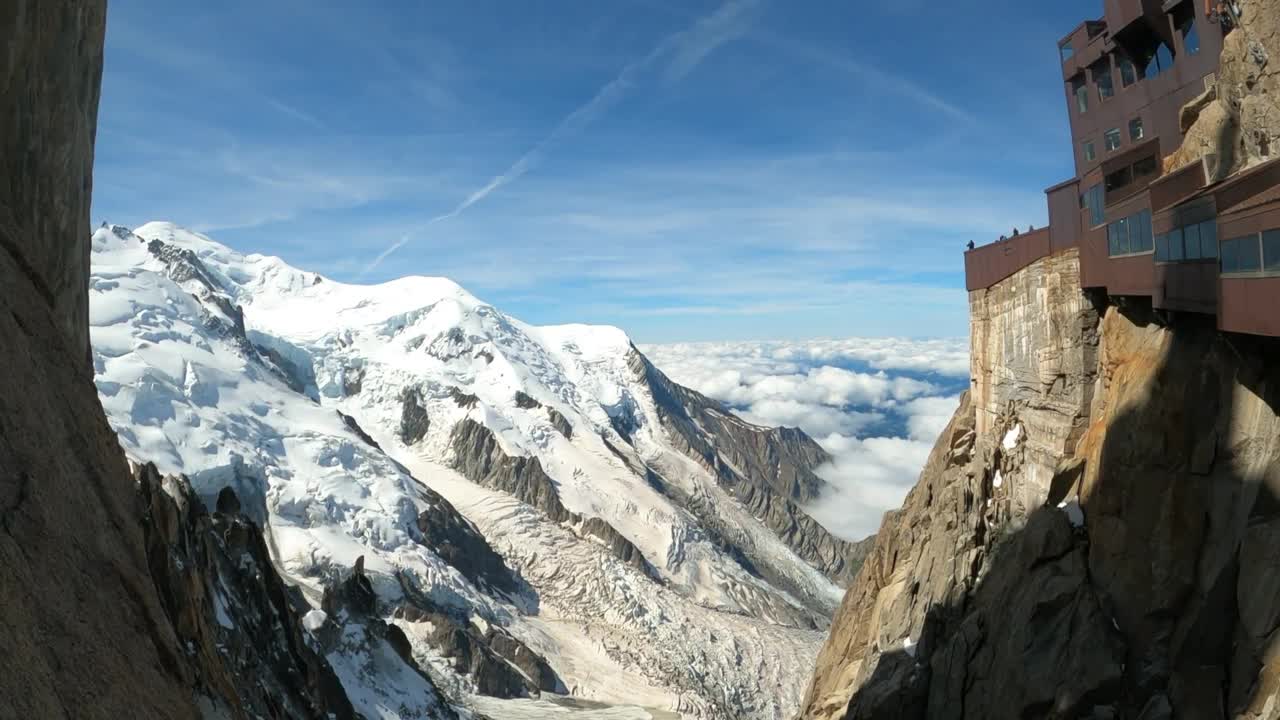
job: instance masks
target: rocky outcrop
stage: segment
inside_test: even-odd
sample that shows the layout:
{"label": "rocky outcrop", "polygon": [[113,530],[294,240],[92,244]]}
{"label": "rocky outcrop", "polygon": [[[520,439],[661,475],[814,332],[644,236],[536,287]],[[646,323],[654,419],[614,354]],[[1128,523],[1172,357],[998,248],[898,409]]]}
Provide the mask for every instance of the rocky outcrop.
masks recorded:
{"label": "rocky outcrop", "polygon": [[381,446],[370,436],[366,433],[355,418],[340,411],[336,411],[338,415],[346,427],[356,435],[363,442],[370,447],[381,450]]}
{"label": "rocky outcrop", "polygon": [[105,2],[90,0],[49,3],[13,0],[0,8],[0,264],[0,530],[0,718],[192,718],[198,716],[181,669],[185,661],[150,580],[139,519],[141,515],[127,464],[98,402],[88,359],[88,235],[93,149],[102,60]]}
{"label": "rocky outcrop", "polygon": [[[840,584],[847,584],[856,575],[870,547],[870,539],[854,543],[838,539],[805,513],[800,504],[817,500],[825,484],[813,471],[831,458],[800,429],[757,427],[732,416],[720,403],[671,381],[633,346],[628,362],[631,372],[650,388],[661,422],[675,446],[715,475],[717,483],[781,538],[796,554]],[[702,522],[714,526],[717,519],[699,515]],[[754,558],[762,568],[768,564],[765,558]],[[690,506],[697,513],[697,503]]]}
{"label": "rocky outcrop", "polygon": [[636,546],[608,523],[598,518],[587,518],[567,510],[561,503],[555,482],[547,475],[536,457],[508,456],[501,448],[490,429],[467,417],[456,425],[451,436],[454,468],[473,482],[507,493],[546,514],[551,521],[572,526],[581,534],[595,537],[606,545],[614,556],[652,577],[658,574]]}
{"label": "rocky outcrop", "polygon": [[400,439],[407,445],[413,445],[422,439],[430,428],[430,421],[421,392],[418,388],[409,388],[404,391],[401,401],[402,409],[399,430]]}
{"label": "rocky outcrop", "polygon": [[457,720],[457,714],[414,656],[411,642],[399,625],[382,620],[384,609],[369,577],[364,570],[364,556],[355,561],[350,573],[325,586],[320,610],[307,614],[308,627],[320,648],[346,682],[365,684],[362,700],[365,706],[356,709],[363,716],[384,715],[387,708],[395,708],[395,716],[404,720]]}
{"label": "rocky outcrop", "polygon": [[163,607],[188,663],[188,683],[208,703],[234,718],[355,718],[354,711],[331,666],[309,644],[299,616],[299,608],[309,609],[277,575],[259,527],[240,513],[239,501],[229,487],[219,494],[216,512],[208,513],[184,478],[162,477],[150,463],[137,470],[138,491],[143,505],[148,564]]}
{"label": "rocky outcrop", "polygon": [[1239,10],[1239,23],[1225,38],[1215,86],[1203,96],[1189,103],[1183,114],[1184,142],[1165,162],[1166,169],[1172,170],[1200,160],[1207,155],[1214,160],[1209,165],[1216,170],[1210,181],[1221,180],[1239,170],[1276,157],[1280,150],[1280,71],[1280,19],[1269,0],[1235,0],[1234,4]]}
{"label": "rocky outcrop", "polygon": [[523,583],[492,548],[477,528],[467,520],[445,499],[424,486],[423,490],[427,507],[417,518],[417,526],[422,535],[422,541],[436,554],[479,587],[514,594],[523,590]]}
{"label": "rocky outcrop", "polygon": [[466,409],[470,409],[476,407],[479,402],[477,395],[462,392],[459,388],[455,387],[450,389],[449,396],[459,408]]}
{"label": "rocky outcrop", "polygon": [[1040,298],[1053,295],[1054,272],[1069,279],[1071,256],[1043,259],[988,291],[972,293],[974,391],[964,400],[902,508],[887,515],[863,571],[848,592],[820,657],[803,715],[810,718],[1276,718],[1280,690],[1275,649],[1280,630],[1274,575],[1280,517],[1280,372],[1271,360],[1280,350],[1274,340],[1226,336],[1190,315],[1167,327],[1142,308],[1100,307],[1100,314],[1082,297],[1039,307]]}
{"label": "rocky outcrop", "polygon": [[451,660],[455,671],[470,678],[474,691],[478,694],[501,698],[536,697],[543,691],[561,693],[567,692],[564,684],[547,661],[501,627],[438,607],[412,585],[405,576],[401,576],[400,581],[406,600],[393,614],[397,620],[414,624],[425,624],[429,629],[425,634],[426,640],[436,652]]}
{"label": "rocky outcrop", "polygon": [[553,408],[547,406],[546,410],[550,421],[553,427],[563,435],[567,439],[572,439],[573,435],[573,426],[560,412]]}

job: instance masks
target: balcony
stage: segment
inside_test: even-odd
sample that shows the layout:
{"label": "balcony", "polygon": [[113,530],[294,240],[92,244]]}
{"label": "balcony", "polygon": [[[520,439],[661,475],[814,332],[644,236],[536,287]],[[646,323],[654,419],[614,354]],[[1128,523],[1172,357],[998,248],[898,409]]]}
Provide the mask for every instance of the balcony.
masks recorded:
{"label": "balcony", "polygon": [[1046,227],[965,252],[966,290],[971,291],[988,288],[1038,260],[1050,254],[1050,232]]}

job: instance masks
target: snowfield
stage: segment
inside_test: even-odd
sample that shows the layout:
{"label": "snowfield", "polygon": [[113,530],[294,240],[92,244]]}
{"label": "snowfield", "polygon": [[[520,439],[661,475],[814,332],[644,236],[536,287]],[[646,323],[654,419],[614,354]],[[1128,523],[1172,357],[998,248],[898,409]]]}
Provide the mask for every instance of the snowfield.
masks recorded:
{"label": "snowfield", "polygon": [[[676,448],[662,427],[653,393],[627,365],[632,342],[617,328],[585,326],[532,327],[505,315],[444,278],[409,277],[376,286],[348,285],[291,267],[277,258],[242,254],[170,223],[150,223],[133,231],[103,227],[92,236],[91,323],[95,379],[104,408],[128,455],[171,474],[185,473],[207,503],[228,484],[265,529],[280,572],[317,606],[324,585],[347,572],[361,555],[387,616],[409,636],[415,657],[454,704],[498,717],[600,717],[786,718],[797,709],[826,625],[805,625],[802,617],[830,617],[842,590],[799,557],[718,485],[710,472]],[[431,624],[392,617],[389,610],[407,601],[405,581],[436,605],[506,630],[547,660],[573,697],[616,707],[482,697],[433,642]],[[604,522],[638,550],[653,572],[645,572],[580,525],[552,522],[542,510],[460,474],[454,430],[466,419],[484,426],[507,457],[537,459],[565,510]],[[418,517],[442,497],[476,527],[528,587],[512,594],[480,586],[425,542]],[[330,656],[356,704],[384,718],[430,717],[433,699],[414,697],[417,685],[396,673],[360,672]],[[732,523],[787,581],[787,592],[745,566],[677,498],[697,498]]]}

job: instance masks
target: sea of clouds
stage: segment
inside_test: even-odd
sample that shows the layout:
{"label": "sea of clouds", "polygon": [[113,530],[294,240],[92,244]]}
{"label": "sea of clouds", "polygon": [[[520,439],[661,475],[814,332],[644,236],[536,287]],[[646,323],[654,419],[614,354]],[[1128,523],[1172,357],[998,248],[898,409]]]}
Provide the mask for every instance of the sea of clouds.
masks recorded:
{"label": "sea of clouds", "polygon": [[745,420],[763,425],[799,427],[820,443],[834,459],[818,471],[832,488],[806,510],[833,533],[848,539],[860,539],[877,531],[884,511],[898,507],[917,478],[936,439],[957,408],[959,395],[970,385],[967,339],[921,340],[878,338],[854,338],[833,340],[688,343],[641,346],[641,350],[672,379],[726,404]]}

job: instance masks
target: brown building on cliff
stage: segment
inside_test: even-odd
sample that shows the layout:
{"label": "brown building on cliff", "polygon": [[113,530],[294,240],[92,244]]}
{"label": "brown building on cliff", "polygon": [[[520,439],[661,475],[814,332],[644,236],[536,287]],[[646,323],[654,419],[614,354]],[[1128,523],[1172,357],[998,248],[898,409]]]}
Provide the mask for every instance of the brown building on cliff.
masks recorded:
{"label": "brown building on cliff", "polygon": [[985,289],[1042,257],[1078,247],[1082,287],[1145,303],[1162,312],[1215,314],[1220,330],[1280,337],[1280,161],[1266,160],[1267,147],[1250,167],[1229,175],[1239,164],[1229,143],[1196,135],[1196,124],[1202,114],[1217,110],[1219,58],[1226,38],[1236,24],[1236,3],[1199,0],[1105,0],[1105,17],[1082,23],[1059,42],[1064,97],[1070,121],[1076,176],[1046,190],[1050,227],[970,250],[965,256],[967,290]]}

